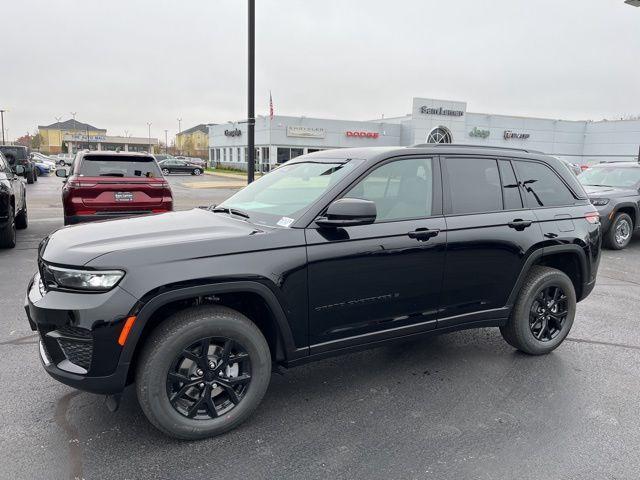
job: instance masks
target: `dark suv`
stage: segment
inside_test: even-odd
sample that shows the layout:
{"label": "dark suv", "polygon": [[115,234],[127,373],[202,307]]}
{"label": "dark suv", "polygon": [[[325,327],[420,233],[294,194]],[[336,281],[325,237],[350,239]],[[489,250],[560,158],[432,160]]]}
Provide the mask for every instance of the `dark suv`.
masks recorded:
{"label": "dark suv", "polygon": [[140,405],[151,422],[162,431],[178,438],[193,439],[219,434],[238,425],[256,409],[269,384],[272,365],[288,367],[398,339],[479,327],[499,327],[508,344],[533,356],[553,351],[566,338],[574,319],[576,304],[594,289],[601,241],[599,217],[575,176],[557,159],[522,150],[445,145],[323,151],[298,157],[240,191],[217,207],[90,224],[57,230],[40,244],[38,259],[39,271],[30,283],[25,307],[32,328],[40,333],[40,353],[46,372],[63,383],[92,392],[109,394],[112,407],[126,384],[135,382]]}
{"label": "dark suv", "polygon": [[30,150],[28,147],[17,145],[0,145],[0,152],[3,153],[12,168],[13,167],[20,165],[25,173],[21,174],[27,179],[27,184],[33,184],[37,179],[37,171],[34,163],[30,157]]}

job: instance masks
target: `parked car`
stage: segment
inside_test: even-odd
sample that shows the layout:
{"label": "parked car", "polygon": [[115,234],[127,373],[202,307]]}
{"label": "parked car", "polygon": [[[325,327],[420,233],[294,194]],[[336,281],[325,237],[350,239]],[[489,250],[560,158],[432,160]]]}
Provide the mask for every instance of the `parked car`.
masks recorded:
{"label": "parked car", "polygon": [[564,159],[560,158],[560,159],[576,176],[581,174],[583,170],[580,164],[574,163]]}
{"label": "parked car", "polygon": [[23,174],[26,179],[28,184],[33,184],[37,179],[36,167],[29,157],[29,151],[28,147],[17,145],[0,145],[0,152],[4,154],[5,158],[12,167],[19,165],[23,167]]}
{"label": "parked car", "polygon": [[198,165],[202,167],[206,166],[206,162],[202,159],[197,157],[195,157],[177,156],[176,159],[180,160],[197,165]]}
{"label": "parked car", "polygon": [[56,156],[57,160],[57,164],[60,166],[70,165],[72,164],[75,157],[75,154],[69,153],[61,153]]}
{"label": "parked car", "polygon": [[173,155],[165,154],[154,154],[154,158],[155,158],[157,162],[163,161],[168,159],[175,160],[175,158]]}
{"label": "parked car", "polygon": [[612,162],[593,165],[582,173],[579,178],[588,194],[592,204],[598,209],[601,218],[604,242],[607,247],[617,250],[626,248],[629,244],[635,231],[640,227],[640,164],[633,162]]}
{"label": "parked car", "polygon": [[16,244],[16,229],[25,229],[28,225],[28,217],[26,197],[26,189],[24,183],[21,177],[24,173],[24,167],[19,164],[11,166],[2,152],[0,152],[0,248],[13,248]]}
{"label": "parked car", "polygon": [[34,160],[33,162],[36,169],[36,180],[38,176],[45,176],[49,174],[55,167],[51,167],[51,164],[47,164],[38,160]]}
{"label": "parked car", "polygon": [[557,159],[523,150],[433,144],[428,146],[346,149],[318,152],[295,158],[240,191],[216,207],[84,225],[56,231],[44,240],[38,254],[39,269],[28,287],[26,310],[32,328],[40,333],[40,354],[46,371],[57,380],[80,389],[109,394],[109,404],[114,408],[125,385],[134,381],[141,408],[154,426],[174,438],[193,439],[216,435],[236,427],[256,410],[269,384],[272,365],[292,366],[400,339],[478,327],[499,327],[507,343],[531,356],[549,353],[559,346],[571,330],[577,303],[589,295],[595,284],[600,255],[600,226],[598,214],[577,179]]}
{"label": "parked car", "polygon": [[167,212],[173,209],[172,193],[169,185],[164,178],[153,156],[147,154],[103,152],[82,152],[77,155],[70,172],[65,169],[58,169],[55,174],[66,179],[62,192],[65,225],[95,220],[100,220],[135,215]]}
{"label": "parked car", "polygon": [[30,156],[31,160],[35,162],[39,162],[45,164],[50,167],[48,168],[51,170],[55,170],[57,163],[56,161],[45,155],[38,152],[31,152]]}
{"label": "parked car", "polygon": [[189,173],[198,176],[202,174],[204,170],[202,166],[191,163],[183,160],[173,159],[166,160],[160,161],[158,163],[164,175],[167,175],[171,173]]}

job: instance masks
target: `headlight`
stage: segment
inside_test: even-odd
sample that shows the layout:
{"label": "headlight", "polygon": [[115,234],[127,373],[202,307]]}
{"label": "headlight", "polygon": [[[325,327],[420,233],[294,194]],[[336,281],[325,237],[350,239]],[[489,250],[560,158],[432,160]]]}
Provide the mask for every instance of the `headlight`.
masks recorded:
{"label": "headlight", "polygon": [[79,290],[98,291],[107,291],[114,287],[123,277],[125,272],[118,270],[101,271],[87,270],[78,270],[52,266],[45,266],[49,271],[54,282],[59,287]]}
{"label": "headlight", "polygon": [[593,206],[604,206],[608,204],[610,200],[605,198],[595,198],[590,200]]}

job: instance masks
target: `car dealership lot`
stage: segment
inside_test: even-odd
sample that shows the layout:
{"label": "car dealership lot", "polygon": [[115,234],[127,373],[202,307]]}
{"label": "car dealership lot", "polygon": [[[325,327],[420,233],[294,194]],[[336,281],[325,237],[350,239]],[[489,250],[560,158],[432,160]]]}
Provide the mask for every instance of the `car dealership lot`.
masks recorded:
{"label": "car dealership lot", "polygon": [[[177,442],[161,435],[145,421],[131,388],[125,394],[121,409],[113,415],[104,407],[102,397],[76,391],[49,378],[39,365],[35,336],[28,326],[22,305],[27,282],[35,270],[36,248],[41,238],[62,224],[59,178],[47,177],[28,187],[30,227],[19,233],[17,249],[0,251],[0,308],[4,314],[0,329],[2,419],[0,445],[4,455],[2,475],[13,478],[302,478],[637,478],[640,462],[636,452],[640,442],[639,396],[640,341],[637,306],[640,299],[640,238],[625,251],[604,251],[598,283],[592,295],[580,305],[570,339],[551,355],[533,358],[517,353],[505,344],[496,329],[472,331],[402,343],[324,361],[273,375],[271,386],[256,415],[238,429],[219,438],[197,442]],[[216,177],[170,176],[177,210],[219,202],[233,191],[225,188],[201,189],[183,185],[192,182],[217,182]]]}

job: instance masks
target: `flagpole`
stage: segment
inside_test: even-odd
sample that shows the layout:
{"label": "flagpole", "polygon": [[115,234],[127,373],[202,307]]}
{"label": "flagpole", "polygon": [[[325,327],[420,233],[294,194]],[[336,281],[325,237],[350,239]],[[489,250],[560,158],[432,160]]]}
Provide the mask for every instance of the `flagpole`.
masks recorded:
{"label": "flagpole", "polygon": [[248,160],[247,181],[248,185],[254,181],[255,167],[255,0],[248,0],[248,124],[247,128],[248,136]]}

